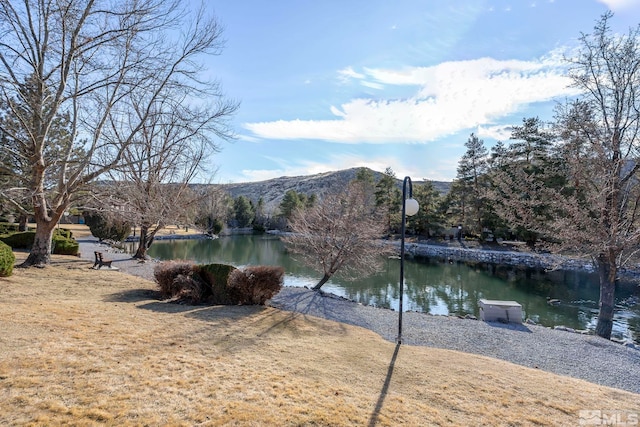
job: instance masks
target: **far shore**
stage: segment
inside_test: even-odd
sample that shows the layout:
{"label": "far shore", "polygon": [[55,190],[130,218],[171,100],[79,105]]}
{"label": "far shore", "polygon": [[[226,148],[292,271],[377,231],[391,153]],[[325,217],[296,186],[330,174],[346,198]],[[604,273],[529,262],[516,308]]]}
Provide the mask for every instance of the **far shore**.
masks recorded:
{"label": "far shore", "polygon": [[[549,253],[541,253],[530,251],[524,242],[510,241],[502,241],[495,243],[482,243],[475,240],[437,239],[425,240],[409,235],[406,239],[406,257],[418,257],[433,258],[457,262],[478,262],[490,264],[518,266],[546,270],[557,270],[580,271],[591,273],[595,271],[594,265],[588,257],[572,257]],[[208,235],[193,227],[171,225],[160,230],[154,239],[159,240],[212,239],[234,235],[252,234],[252,228],[227,229],[220,235]],[[620,269],[619,276],[624,280],[640,280],[640,264]],[[61,224],[61,228],[71,229],[76,237],[91,236],[88,226],[81,224]],[[134,242],[140,239],[135,233],[140,230],[135,230],[125,241]],[[399,247],[400,241],[397,236],[385,242]],[[276,235],[283,235],[288,233],[280,230],[269,230],[265,233]]]}

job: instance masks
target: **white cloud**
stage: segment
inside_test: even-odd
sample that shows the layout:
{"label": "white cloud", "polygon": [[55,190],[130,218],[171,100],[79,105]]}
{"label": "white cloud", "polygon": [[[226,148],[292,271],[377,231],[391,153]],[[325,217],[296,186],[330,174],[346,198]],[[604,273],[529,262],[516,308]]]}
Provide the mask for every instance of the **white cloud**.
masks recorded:
{"label": "white cloud", "polygon": [[361,79],[365,77],[365,75],[358,73],[351,67],[346,68],[338,71],[338,75],[344,80],[355,79]]}
{"label": "white cloud", "polygon": [[400,86],[414,88],[413,96],[403,99],[384,98],[384,92],[379,99],[353,99],[339,106],[332,106],[330,110],[335,118],[327,120],[281,120],[268,122],[246,123],[244,127],[260,138],[273,139],[301,139],[322,140],[340,143],[419,143],[433,141],[463,130],[489,126],[530,104],[548,101],[555,98],[575,94],[575,90],[568,88],[569,81],[557,60],[557,51],[549,56],[536,61],[501,61],[490,58],[443,63],[432,67],[409,67],[402,69],[382,69],[366,68],[360,73],[350,67],[339,71],[339,75],[367,82],[373,81],[381,91],[385,86]]}
{"label": "white cloud", "polygon": [[237,135],[237,139],[243,141],[245,141],[253,143],[258,143],[262,141],[261,139],[256,137],[244,134],[239,134],[241,135]]}
{"label": "white cloud", "polygon": [[489,138],[501,141],[507,141],[511,137],[513,126],[506,126],[500,125],[498,126],[478,126],[476,133],[479,139]]}
{"label": "white cloud", "polygon": [[384,89],[384,85],[378,83],[367,81],[361,81],[361,85],[367,87],[374,89],[380,90]]}
{"label": "white cloud", "polygon": [[640,0],[597,0],[606,5],[610,10],[615,11],[620,11],[628,8],[632,6],[636,6],[640,5]]}

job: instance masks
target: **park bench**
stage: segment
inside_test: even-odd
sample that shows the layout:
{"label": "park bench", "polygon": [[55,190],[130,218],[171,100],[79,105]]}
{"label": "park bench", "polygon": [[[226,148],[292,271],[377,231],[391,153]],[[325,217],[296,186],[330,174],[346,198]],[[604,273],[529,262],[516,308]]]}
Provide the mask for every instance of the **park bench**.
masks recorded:
{"label": "park bench", "polygon": [[93,267],[95,269],[97,265],[98,270],[99,269],[103,266],[105,266],[111,268],[112,260],[106,259],[103,256],[102,252],[96,251],[94,253],[95,257],[95,261]]}

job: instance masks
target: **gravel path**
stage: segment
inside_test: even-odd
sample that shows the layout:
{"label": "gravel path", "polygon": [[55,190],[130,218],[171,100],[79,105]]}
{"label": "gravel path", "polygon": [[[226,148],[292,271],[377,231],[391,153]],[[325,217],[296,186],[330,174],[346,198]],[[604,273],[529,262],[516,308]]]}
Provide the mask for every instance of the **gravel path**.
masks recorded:
{"label": "gravel path", "polygon": [[[640,393],[640,350],[623,346],[595,336],[567,332],[534,325],[508,325],[444,316],[436,316],[413,312],[404,312],[402,344],[426,346],[478,354],[558,374],[586,380],[598,384]],[[271,301],[271,306],[280,309],[328,319],[369,329],[377,333],[387,340],[396,342],[398,329],[398,312],[366,306],[341,298],[303,288],[284,287]],[[89,238],[79,239],[82,258],[94,260],[94,250],[100,250],[113,260],[113,266],[126,273],[153,280],[154,261],[140,263],[129,256]]]}

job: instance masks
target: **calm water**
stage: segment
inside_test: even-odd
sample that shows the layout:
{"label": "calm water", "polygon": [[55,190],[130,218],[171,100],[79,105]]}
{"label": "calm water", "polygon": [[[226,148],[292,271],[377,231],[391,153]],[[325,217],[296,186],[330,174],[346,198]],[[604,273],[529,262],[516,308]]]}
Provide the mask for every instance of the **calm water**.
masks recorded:
{"label": "calm water", "polygon": [[[523,269],[482,264],[446,263],[433,260],[406,260],[405,265],[405,292],[403,304],[405,309],[440,315],[454,314],[479,316],[477,301],[481,298],[518,301],[522,306],[525,316],[545,326],[562,325],[577,329],[591,329],[595,328],[599,290],[597,277],[592,274],[562,271],[546,273]],[[256,265],[280,265],[286,270],[285,286],[314,286],[322,275],[294,261],[278,238],[270,235],[224,237],[214,240],[189,240],[155,241],[148,254],[162,260],[177,259],[192,260],[198,263],[225,263],[237,266]],[[398,291],[400,262],[396,259],[385,260],[384,272],[350,282],[334,277],[322,289],[365,304],[397,310],[399,299]],[[640,288],[635,284],[627,283],[618,285],[614,337],[631,339],[640,344]],[[560,305],[552,306],[547,303],[547,297],[562,300]]]}

